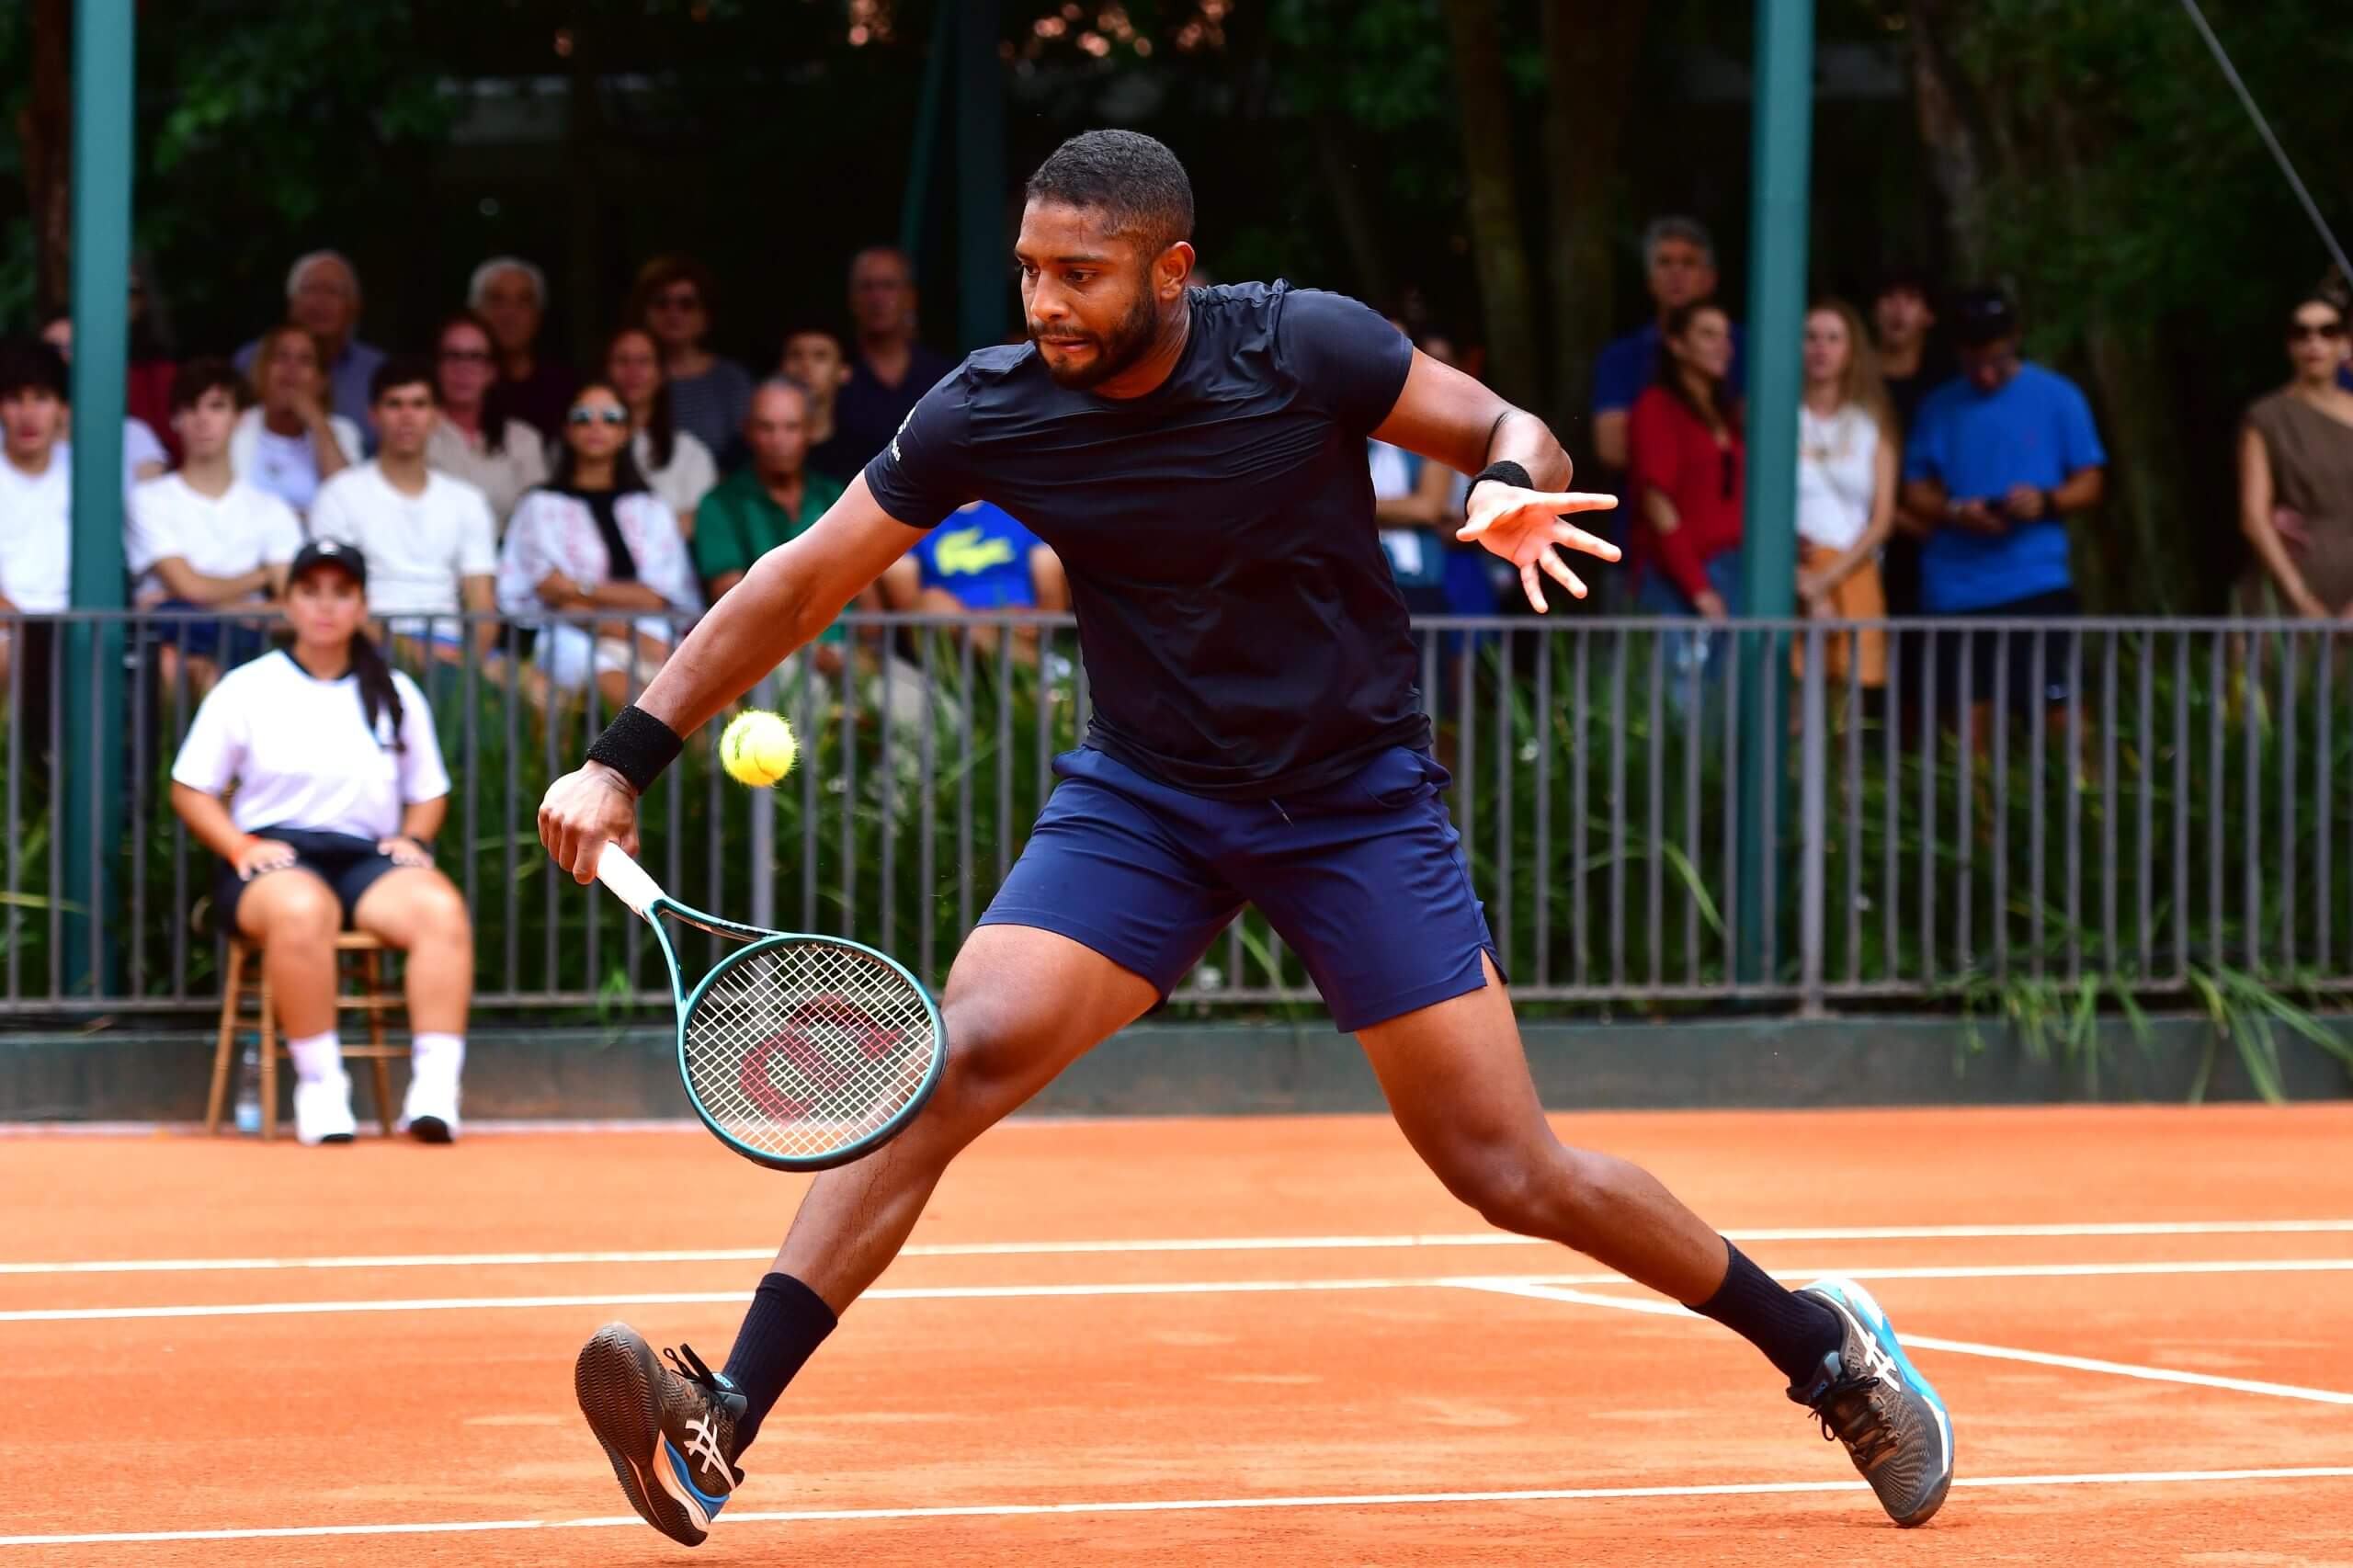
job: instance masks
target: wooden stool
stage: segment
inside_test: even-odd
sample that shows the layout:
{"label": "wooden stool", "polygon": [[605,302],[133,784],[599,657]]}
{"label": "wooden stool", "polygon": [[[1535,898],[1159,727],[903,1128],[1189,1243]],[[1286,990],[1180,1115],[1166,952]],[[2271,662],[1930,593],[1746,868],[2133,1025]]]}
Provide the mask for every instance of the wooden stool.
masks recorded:
{"label": "wooden stool", "polygon": [[[230,939],[216,1052],[206,1119],[207,1134],[217,1132],[235,1054],[235,1040],[244,1027],[257,1028],[259,1037],[259,1090],[264,1140],[274,1139],[278,1120],[277,1061],[287,1054],[277,1032],[271,991],[261,964],[259,947],[240,935]],[[408,1048],[386,1043],[384,1014],[402,1006],[401,996],[383,983],[383,943],[370,933],[345,932],[336,937],[337,1012],[361,1011],[368,1017],[368,1043],[342,1047],[344,1058],[372,1060],[377,1108],[383,1132],[389,1137],[394,1131],[395,1115],[391,1103],[389,1059],[407,1055]],[[346,992],[342,981],[356,967],[358,990]],[[246,997],[254,998],[254,1012],[245,1011]]]}

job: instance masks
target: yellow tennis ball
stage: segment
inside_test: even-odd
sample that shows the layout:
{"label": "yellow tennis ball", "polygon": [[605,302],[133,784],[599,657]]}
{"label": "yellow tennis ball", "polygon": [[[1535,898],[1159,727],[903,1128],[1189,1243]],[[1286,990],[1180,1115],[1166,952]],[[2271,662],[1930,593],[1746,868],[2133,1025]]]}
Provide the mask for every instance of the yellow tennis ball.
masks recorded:
{"label": "yellow tennis ball", "polygon": [[785,718],[772,712],[750,709],[737,715],[724,729],[719,748],[724,771],[738,782],[754,787],[770,787],[790,771],[797,757],[797,742]]}

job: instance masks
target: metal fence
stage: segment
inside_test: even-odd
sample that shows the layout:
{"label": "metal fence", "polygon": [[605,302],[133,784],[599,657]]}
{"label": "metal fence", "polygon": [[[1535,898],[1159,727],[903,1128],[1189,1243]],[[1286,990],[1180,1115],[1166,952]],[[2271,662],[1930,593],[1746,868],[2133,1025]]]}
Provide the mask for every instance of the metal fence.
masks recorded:
{"label": "metal fence", "polygon": [[[1605,619],[1438,618],[1416,623],[1421,689],[1472,873],[1518,998],[1574,1007],[1993,1002],[2029,987],[2070,999],[2206,998],[2237,984],[2321,992],[2353,986],[2353,878],[2344,862],[2349,637],[2331,624],[2167,620],[1699,623]],[[1085,733],[1091,696],[1067,618],[850,617],[842,655],[795,661],[766,690],[802,737],[802,765],[775,791],[740,790],[712,762],[713,724],[644,802],[644,855],[679,897],[761,924],[842,933],[892,951],[936,983],[1007,868],[1052,785],[1051,758]],[[206,920],[219,868],[169,811],[168,768],[207,672],[180,648],[256,646],[267,631],[201,617],[0,618],[9,651],[0,790],[10,827],[0,860],[0,1014],[201,1013],[215,1004],[222,939]],[[545,649],[506,623],[450,621],[396,642],[397,661],[425,689],[456,788],[438,855],[473,910],[482,1008],[579,1012],[667,1000],[641,923],[550,868],[535,839],[537,801],[651,666],[572,694],[543,689]],[[95,988],[67,971],[68,927],[93,915],[74,899],[51,819],[73,792],[108,787],[67,767],[64,718],[109,672],[113,656],[126,684],[119,839],[91,850],[109,896],[96,913],[110,960]],[[1254,912],[1220,937],[1174,1000],[1190,1007],[1268,1007],[1314,1003],[1298,958]],[[68,622],[110,628],[109,637],[64,638]],[[85,659],[43,655],[47,642],[89,650]]]}

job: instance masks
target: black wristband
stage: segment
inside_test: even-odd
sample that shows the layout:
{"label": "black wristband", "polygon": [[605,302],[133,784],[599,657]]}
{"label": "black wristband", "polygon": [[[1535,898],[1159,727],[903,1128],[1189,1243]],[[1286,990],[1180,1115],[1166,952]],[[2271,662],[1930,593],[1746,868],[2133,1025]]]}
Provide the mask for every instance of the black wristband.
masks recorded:
{"label": "black wristband", "polygon": [[684,740],[661,721],[633,704],[621,709],[587,751],[588,760],[608,766],[619,772],[641,796],[663,770],[682,753]]}
{"label": "black wristband", "polygon": [[1470,487],[1465,493],[1466,515],[1470,493],[1481,483],[1491,480],[1501,482],[1524,489],[1535,489],[1532,478],[1523,466],[1514,461],[1504,460],[1491,462],[1472,479]]}

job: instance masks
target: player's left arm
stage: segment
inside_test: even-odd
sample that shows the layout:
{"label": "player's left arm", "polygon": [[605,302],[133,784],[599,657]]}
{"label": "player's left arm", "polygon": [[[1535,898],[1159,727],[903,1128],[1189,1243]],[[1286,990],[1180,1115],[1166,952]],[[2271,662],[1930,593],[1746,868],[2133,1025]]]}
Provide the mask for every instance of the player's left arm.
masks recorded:
{"label": "player's left arm", "polygon": [[1587,591],[1559,553],[1560,545],[1609,562],[1620,559],[1618,547],[1563,520],[1563,514],[1615,508],[1616,496],[1568,491],[1572,461],[1542,420],[1514,406],[1480,382],[1415,350],[1400,397],[1373,436],[1471,475],[1499,463],[1516,463],[1531,480],[1527,487],[1493,478],[1473,484],[1457,540],[1478,542],[1517,566],[1530,606],[1541,613],[1548,609],[1540,577],[1550,576],[1577,598]]}

